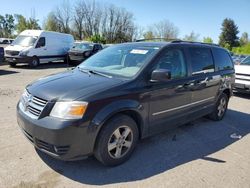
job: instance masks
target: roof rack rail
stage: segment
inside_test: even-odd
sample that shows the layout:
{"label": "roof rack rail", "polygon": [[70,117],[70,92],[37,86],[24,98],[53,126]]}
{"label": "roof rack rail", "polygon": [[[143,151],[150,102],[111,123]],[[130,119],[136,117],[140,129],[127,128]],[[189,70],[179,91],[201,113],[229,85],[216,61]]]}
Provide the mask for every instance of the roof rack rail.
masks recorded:
{"label": "roof rack rail", "polygon": [[152,38],[148,39],[138,39],[134,41],[136,42],[151,41],[157,40],[167,42],[178,41],[182,41],[180,39],[176,39],[162,38]]}
{"label": "roof rack rail", "polygon": [[181,43],[182,42],[196,44],[203,44],[215,46],[220,46],[220,45],[213,43],[197,42],[191,41],[179,40],[175,40],[177,41],[171,41],[171,43]]}

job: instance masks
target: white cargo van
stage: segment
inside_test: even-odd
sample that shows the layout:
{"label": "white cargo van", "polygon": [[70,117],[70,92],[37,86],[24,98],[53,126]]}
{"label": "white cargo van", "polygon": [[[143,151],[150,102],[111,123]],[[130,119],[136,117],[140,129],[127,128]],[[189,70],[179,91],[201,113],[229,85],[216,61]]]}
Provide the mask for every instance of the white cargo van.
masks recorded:
{"label": "white cargo van", "polygon": [[8,61],[11,66],[15,66],[18,63],[28,63],[30,66],[35,67],[42,63],[46,63],[51,61],[64,60],[66,56],[69,49],[73,46],[74,40],[73,36],[69,34],[39,30],[25,30],[19,34],[15,40],[10,45],[5,48],[5,57],[6,61]]}

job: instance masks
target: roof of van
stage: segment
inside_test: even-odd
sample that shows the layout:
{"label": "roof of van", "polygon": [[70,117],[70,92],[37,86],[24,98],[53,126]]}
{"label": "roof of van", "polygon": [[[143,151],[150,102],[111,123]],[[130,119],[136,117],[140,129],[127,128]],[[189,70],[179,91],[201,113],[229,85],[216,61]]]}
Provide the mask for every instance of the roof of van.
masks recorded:
{"label": "roof of van", "polygon": [[57,34],[68,35],[73,36],[69,34],[56,32],[52,31],[38,30],[24,30],[24,31],[20,33],[20,35],[35,36],[39,36],[43,33],[52,33]]}
{"label": "roof of van", "polygon": [[126,45],[127,44],[131,44],[137,46],[152,46],[163,47],[169,45],[181,45],[198,46],[204,46],[218,48],[222,48],[222,47],[216,44],[209,43],[197,42],[185,41],[178,40],[174,41],[171,41],[167,42],[169,41],[155,42],[145,42],[141,41],[137,42],[134,42],[122,43]]}

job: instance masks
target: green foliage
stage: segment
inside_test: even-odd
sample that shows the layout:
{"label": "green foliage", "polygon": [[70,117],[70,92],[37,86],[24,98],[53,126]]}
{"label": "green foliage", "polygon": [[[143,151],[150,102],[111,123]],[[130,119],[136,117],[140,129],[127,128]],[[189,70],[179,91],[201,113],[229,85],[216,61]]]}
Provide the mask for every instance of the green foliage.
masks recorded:
{"label": "green foliage", "polygon": [[154,38],[154,35],[152,31],[147,31],[147,32],[143,34],[145,40],[146,39],[150,39]]}
{"label": "green foliage", "polygon": [[14,30],[15,26],[14,23],[15,19],[14,21],[14,16],[9,14],[7,14],[4,16],[0,15],[0,37],[8,38],[12,37]]}
{"label": "green foliage", "polygon": [[16,28],[17,32],[19,33],[27,29],[41,29],[41,28],[38,23],[38,20],[33,18],[26,19],[23,15],[15,15],[17,21]]}
{"label": "green foliage", "polygon": [[[228,47],[229,51],[230,50],[234,47],[237,47],[239,45],[238,38],[237,34],[239,33],[237,25],[236,25],[232,19],[227,18],[223,20],[222,27],[222,31],[219,38],[219,44],[224,47]],[[229,44],[229,48],[228,46]]]}
{"label": "green foliage", "polygon": [[243,46],[239,47],[235,47],[232,49],[232,53],[233,52],[236,54],[250,55],[250,41],[249,43]]}
{"label": "green foliage", "polygon": [[249,41],[248,34],[249,33],[246,32],[242,33],[242,35],[240,39],[240,45],[242,46],[246,45]]}
{"label": "green foliage", "polygon": [[60,25],[57,20],[56,17],[52,11],[51,14],[50,12],[45,22],[44,23],[44,29],[50,31],[52,31],[61,32],[61,28]]}
{"label": "green foliage", "polygon": [[91,36],[89,40],[95,43],[99,43],[106,44],[106,39],[100,35],[98,34]]}
{"label": "green foliage", "polygon": [[204,43],[213,43],[213,42],[212,38],[208,37],[204,37],[203,40]]}

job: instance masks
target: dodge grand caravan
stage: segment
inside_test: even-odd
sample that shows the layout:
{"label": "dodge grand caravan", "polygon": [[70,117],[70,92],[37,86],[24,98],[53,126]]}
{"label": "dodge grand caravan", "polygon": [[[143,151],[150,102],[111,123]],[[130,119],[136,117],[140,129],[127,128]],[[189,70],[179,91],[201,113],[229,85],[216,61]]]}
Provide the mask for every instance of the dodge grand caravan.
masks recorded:
{"label": "dodge grand caravan", "polygon": [[214,120],[221,120],[225,115],[229,99],[232,93],[232,86],[234,82],[234,67],[230,56],[226,50],[215,45],[178,41],[170,42],[139,42],[116,45],[105,49],[91,57],[74,69],[37,80],[27,86],[17,106],[17,120],[22,131],[29,141],[39,150],[59,159],[66,160],[77,160],[93,155],[102,163],[109,166],[121,164],[129,158],[139,139],[173,128],[203,116],[207,116]]}

